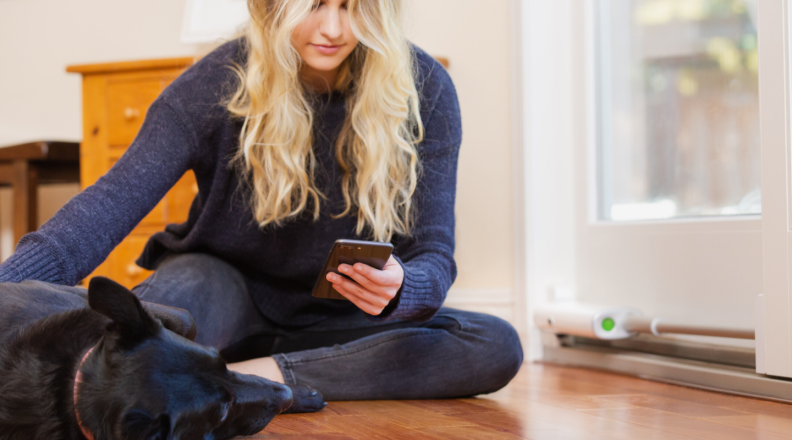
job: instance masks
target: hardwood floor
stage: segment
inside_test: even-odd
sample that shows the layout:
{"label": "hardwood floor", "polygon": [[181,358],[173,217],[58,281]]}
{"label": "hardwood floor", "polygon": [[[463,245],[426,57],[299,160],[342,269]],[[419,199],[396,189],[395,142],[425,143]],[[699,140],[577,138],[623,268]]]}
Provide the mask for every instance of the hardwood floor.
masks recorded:
{"label": "hardwood floor", "polygon": [[277,416],[266,429],[254,437],[260,439],[517,439],[551,440],[672,439],[792,439],[792,405],[764,401],[687,388],[602,372],[540,364],[526,364],[512,383],[497,393],[473,399],[409,401],[332,402],[320,413]]}

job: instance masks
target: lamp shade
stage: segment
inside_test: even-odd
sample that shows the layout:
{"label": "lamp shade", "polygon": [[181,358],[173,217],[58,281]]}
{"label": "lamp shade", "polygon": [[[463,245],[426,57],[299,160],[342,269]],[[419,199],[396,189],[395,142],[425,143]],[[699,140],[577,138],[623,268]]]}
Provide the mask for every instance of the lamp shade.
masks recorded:
{"label": "lamp shade", "polygon": [[250,17],[246,0],[186,0],[181,38],[182,43],[192,44],[216,42],[217,40],[229,37],[246,24]]}

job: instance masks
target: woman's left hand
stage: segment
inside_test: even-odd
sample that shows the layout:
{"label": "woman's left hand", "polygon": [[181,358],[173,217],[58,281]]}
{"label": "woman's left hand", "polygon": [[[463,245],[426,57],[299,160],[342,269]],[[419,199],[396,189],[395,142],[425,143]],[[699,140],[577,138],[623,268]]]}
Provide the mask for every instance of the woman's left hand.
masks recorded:
{"label": "woman's left hand", "polygon": [[357,263],[353,266],[345,264],[339,265],[338,271],[357,281],[351,281],[342,276],[332,273],[327,273],[327,280],[331,282],[335,290],[348,299],[365,312],[374,316],[379,315],[396,295],[400,288],[404,279],[404,273],[400,264],[391,256],[381,271],[362,263]]}

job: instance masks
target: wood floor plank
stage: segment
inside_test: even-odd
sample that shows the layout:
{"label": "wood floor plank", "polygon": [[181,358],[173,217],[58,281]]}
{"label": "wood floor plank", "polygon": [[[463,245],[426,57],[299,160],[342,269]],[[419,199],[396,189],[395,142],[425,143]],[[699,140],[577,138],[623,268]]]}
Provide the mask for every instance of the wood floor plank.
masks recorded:
{"label": "wood floor plank", "polygon": [[788,439],[792,439],[792,419],[787,419],[759,414],[748,414],[750,415],[738,416],[710,417],[704,419],[709,421],[726,425],[731,426],[748,429],[760,432],[765,432],[783,437]]}
{"label": "wood floor plank", "polygon": [[329,416],[317,421],[336,431],[341,432],[353,439],[363,440],[374,439],[399,440],[406,439],[432,438],[432,437],[401,425],[380,415],[372,414],[367,415]]}
{"label": "wood floor plank", "polygon": [[479,398],[459,399],[464,402],[482,408],[487,411],[505,411],[507,412],[514,409],[510,403],[499,396],[493,395],[489,395],[483,398]]}
{"label": "wood floor plank", "polygon": [[287,415],[278,416],[262,431],[271,434],[339,434],[340,432],[333,429],[327,425],[318,423],[312,419],[312,414],[289,414]]}
{"label": "wood floor plank", "polygon": [[359,402],[337,402],[329,404],[327,408],[342,407],[337,413],[351,415],[371,415],[383,418],[407,428],[428,428],[460,426],[464,426],[472,424],[462,419],[451,417],[425,407],[419,407],[404,401],[361,401]]}
{"label": "wood floor plank", "polygon": [[530,389],[544,389],[573,394],[586,395],[599,395],[622,394],[627,394],[626,390],[612,386],[573,379],[554,378],[535,384],[516,386],[509,390],[509,392],[518,392]]}
{"label": "wood floor plank", "polygon": [[628,403],[624,403],[620,401],[610,399],[610,395],[582,395],[574,393],[558,392],[552,390],[542,389],[530,389],[526,393],[528,399],[534,401],[564,408],[581,410],[587,409],[621,408],[632,406]]}
{"label": "wood floor plank", "polygon": [[245,438],[276,440],[320,440],[354,440],[353,438],[342,434],[279,434],[262,432],[254,436]]}
{"label": "wood floor plank", "polygon": [[477,414],[466,414],[462,416],[466,420],[482,426],[510,434],[532,439],[538,435],[543,435],[549,432],[564,432],[573,438],[577,435],[587,434],[593,438],[603,437],[613,440],[662,439],[670,440],[683,439],[689,440],[689,436],[664,432],[644,426],[632,424],[612,418],[603,418],[585,412],[551,406],[527,400],[523,405],[513,407],[507,412],[489,412]]}
{"label": "wood floor plank", "polygon": [[748,413],[715,406],[702,405],[685,401],[650,395],[618,395],[604,396],[603,399],[624,405],[638,407],[648,408],[681,415],[689,417],[694,417],[698,418],[724,416],[739,416],[748,414]]}
{"label": "wood floor plank", "polygon": [[721,407],[731,409],[752,413],[788,419],[792,419],[792,405],[780,403],[756,400],[755,399],[726,396],[733,399],[720,404]]}
{"label": "wood floor plank", "polygon": [[[529,424],[528,421],[523,419],[517,414],[510,412],[489,411],[475,414],[465,414],[457,417],[463,417],[466,421],[471,422],[475,426],[483,427],[489,429],[505,434],[524,438],[528,438],[526,429]],[[542,426],[547,429],[559,427],[557,425],[547,424]]]}
{"label": "wood floor plank", "polygon": [[785,438],[773,434],[760,432],[750,429],[741,429],[704,420],[649,408],[622,408],[618,409],[584,410],[584,412],[605,418],[614,419],[652,428],[670,433],[681,434],[700,439],[713,440],[753,440],[757,439],[770,440],[781,440]]}
{"label": "wood floor plank", "polygon": [[[624,390],[624,394],[646,394],[705,405],[715,406],[732,410],[753,413],[783,418],[792,418],[792,405],[755,399],[747,397],[735,396],[716,392],[669,384],[650,381],[622,375],[593,370],[587,370],[585,374],[581,374],[580,369],[550,365],[542,365],[540,370],[534,370],[534,376],[541,377],[551,376],[559,380],[572,380],[589,381]],[[536,373],[541,370],[541,374]]]}
{"label": "wood floor plank", "polygon": [[[592,433],[573,429],[556,429],[552,430],[533,430],[528,433],[530,440],[611,440],[611,437],[601,435],[593,434]],[[636,440],[666,440],[664,437],[656,436],[664,434],[659,432],[650,437],[635,437]],[[687,440],[691,440],[691,437],[683,437]]]}
{"label": "wood floor plank", "polygon": [[[581,380],[592,380],[599,383],[624,389],[626,394],[646,394],[705,405],[714,406],[737,411],[753,413],[783,418],[792,418],[792,405],[782,403],[760,400],[747,397],[737,396],[676,385],[661,383],[620,375],[595,371],[589,371],[582,375],[575,369],[563,368],[563,372],[551,372],[555,374],[570,375]],[[550,373],[547,370],[544,374]]]}
{"label": "wood floor plank", "polygon": [[495,409],[487,409],[486,405],[489,400],[479,398],[470,400],[456,399],[434,400],[424,400],[404,401],[404,403],[420,408],[446,415],[452,415],[472,413],[478,413],[485,411],[503,409],[499,406]]}
{"label": "wood floor plank", "polygon": [[464,427],[449,427],[429,429],[421,429],[420,433],[448,440],[522,440],[522,437],[488,428],[477,426],[466,426]]}

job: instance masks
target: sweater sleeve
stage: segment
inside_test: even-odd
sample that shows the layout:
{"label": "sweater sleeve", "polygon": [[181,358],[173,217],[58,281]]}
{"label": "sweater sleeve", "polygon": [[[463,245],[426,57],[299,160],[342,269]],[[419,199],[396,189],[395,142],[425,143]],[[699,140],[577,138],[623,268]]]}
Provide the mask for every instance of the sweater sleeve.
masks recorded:
{"label": "sweater sleeve", "polygon": [[424,321],[434,316],[444,301],[448,290],[456,277],[456,266],[453,256],[455,245],[455,219],[454,212],[457,176],[457,164],[462,135],[460,110],[455,88],[446,71],[437,65],[441,72],[435,72],[440,78],[435,105],[426,123],[424,140],[418,147],[422,170],[414,197],[416,217],[412,235],[408,237],[399,237],[395,244],[394,254],[397,261],[402,265],[405,275],[400,291],[381,314],[370,318],[377,321],[382,320],[401,319]]}
{"label": "sweater sleeve", "polygon": [[178,113],[161,96],[150,106],[140,131],[128,149],[104,176],[73,198],[37,231],[25,235],[19,242],[13,255],[0,266],[0,282],[14,282],[31,279],[67,285],[74,285],[94,270],[109,254],[156,205],[167,192],[191,166],[195,141],[194,136],[185,126]]}

